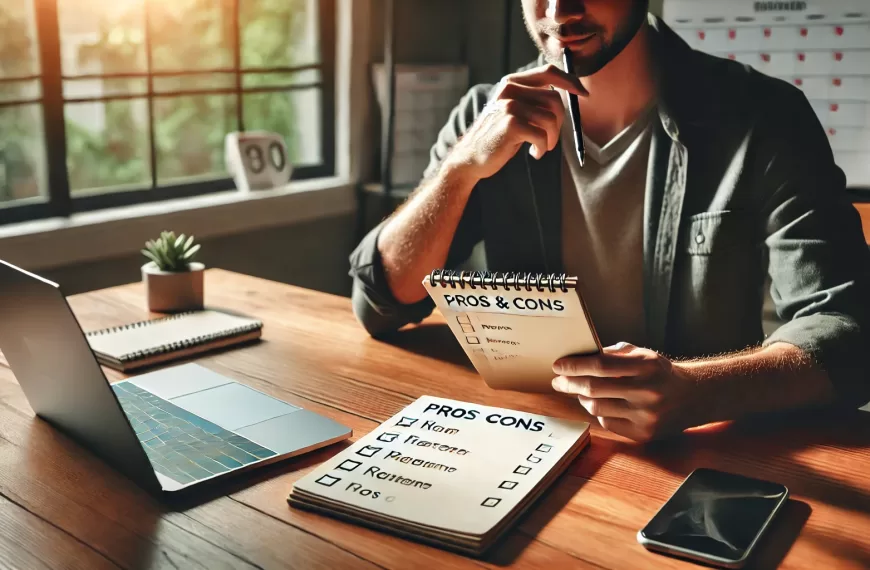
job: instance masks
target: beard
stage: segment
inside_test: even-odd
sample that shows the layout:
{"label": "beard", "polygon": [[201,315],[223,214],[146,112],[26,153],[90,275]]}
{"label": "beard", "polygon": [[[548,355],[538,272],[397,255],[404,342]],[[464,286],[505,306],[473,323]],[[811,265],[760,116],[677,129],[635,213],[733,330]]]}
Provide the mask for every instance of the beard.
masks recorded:
{"label": "beard", "polygon": [[547,46],[546,42],[549,37],[574,37],[594,34],[582,51],[573,51],[574,70],[565,70],[581,77],[592,75],[600,70],[621,53],[626,46],[631,42],[647,17],[647,2],[635,2],[630,15],[610,33],[596,22],[584,19],[577,22],[560,25],[546,22],[531,22],[524,16],[525,23],[530,35],[547,62],[561,66],[562,53],[553,53]]}

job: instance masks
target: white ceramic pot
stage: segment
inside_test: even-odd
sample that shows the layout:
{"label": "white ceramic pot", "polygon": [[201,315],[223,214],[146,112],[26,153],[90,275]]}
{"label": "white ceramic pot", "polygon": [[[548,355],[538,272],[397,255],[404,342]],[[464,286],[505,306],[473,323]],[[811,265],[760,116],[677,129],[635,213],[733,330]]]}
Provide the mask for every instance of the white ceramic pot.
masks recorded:
{"label": "white ceramic pot", "polygon": [[153,261],[142,266],[142,276],[146,291],[148,307],[150,311],[165,313],[194,310],[203,308],[204,296],[204,264],[196,262],[191,263],[188,271],[174,272],[161,271]]}

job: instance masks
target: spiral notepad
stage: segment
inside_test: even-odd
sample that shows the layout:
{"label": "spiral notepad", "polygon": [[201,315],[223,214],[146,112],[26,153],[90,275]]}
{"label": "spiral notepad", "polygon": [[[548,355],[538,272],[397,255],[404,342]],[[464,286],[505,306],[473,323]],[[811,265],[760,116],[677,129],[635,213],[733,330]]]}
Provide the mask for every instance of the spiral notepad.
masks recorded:
{"label": "spiral notepad", "polygon": [[528,391],[551,391],[552,364],[562,356],[594,354],[600,351],[601,347],[591,320],[577,288],[577,278],[559,274],[465,272],[435,270],[423,280],[423,284],[474,366],[491,388]]}
{"label": "spiral notepad", "polygon": [[206,309],[90,332],[85,335],[97,358],[102,364],[124,371],[182,358],[199,353],[260,338],[263,324],[259,320],[210,309]]}
{"label": "spiral notepad", "polygon": [[289,504],[473,556],[481,556],[506,533],[568,467],[591,440],[588,423],[424,395],[296,482],[288,497]]}

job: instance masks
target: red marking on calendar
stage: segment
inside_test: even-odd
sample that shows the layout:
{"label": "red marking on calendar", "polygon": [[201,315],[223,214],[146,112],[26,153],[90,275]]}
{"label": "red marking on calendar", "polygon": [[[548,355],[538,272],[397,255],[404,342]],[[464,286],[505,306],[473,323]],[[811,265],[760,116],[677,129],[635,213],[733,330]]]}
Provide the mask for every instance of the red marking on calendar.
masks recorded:
{"label": "red marking on calendar", "polygon": [[840,106],[836,103],[832,103],[830,106],[830,110],[833,112],[834,112],[838,111],[839,107]]}
{"label": "red marking on calendar", "polygon": [[767,38],[771,37],[771,29],[769,28],[764,28],[764,30],[763,32],[765,37]]}
{"label": "red marking on calendar", "polygon": [[762,61],[766,62],[770,62],[770,58],[771,59],[769,54],[763,53],[761,56]]}
{"label": "red marking on calendar", "polygon": [[733,39],[732,40],[736,38],[736,30],[732,29],[730,29],[728,33],[729,39]]}
{"label": "red marking on calendar", "polygon": [[835,34],[838,36],[842,36],[844,32],[844,28],[841,26],[836,26],[835,29]]}
{"label": "red marking on calendar", "polygon": [[797,55],[797,59],[802,62],[806,61],[805,60],[805,54],[803,53],[798,53]]}
{"label": "red marking on calendar", "polygon": [[836,129],[834,128],[829,128],[828,131],[829,134],[833,136],[834,135],[836,135]]}
{"label": "red marking on calendar", "polygon": [[705,38],[705,32],[703,31],[698,31],[698,36],[700,40],[704,40]]}
{"label": "red marking on calendar", "polygon": [[832,79],[833,86],[841,86],[842,82],[840,78],[836,78]]}
{"label": "red marking on calendar", "polygon": [[796,78],[794,81],[795,85],[800,86],[804,85],[803,84],[803,80],[800,78]]}
{"label": "red marking on calendar", "polygon": [[841,52],[835,52],[834,57],[836,61],[842,61],[843,57],[843,53]]}
{"label": "red marking on calendar", "polygon": [[736,58],[735,54],[728,54],[728,56],[727,56],[729,60],[736,60]]}
{"label": "red marking on calendar", "polygon": [[807,28],[801,28],[800,30],[800,34],[802,37],[806,37],[808,35],[808,31]]}

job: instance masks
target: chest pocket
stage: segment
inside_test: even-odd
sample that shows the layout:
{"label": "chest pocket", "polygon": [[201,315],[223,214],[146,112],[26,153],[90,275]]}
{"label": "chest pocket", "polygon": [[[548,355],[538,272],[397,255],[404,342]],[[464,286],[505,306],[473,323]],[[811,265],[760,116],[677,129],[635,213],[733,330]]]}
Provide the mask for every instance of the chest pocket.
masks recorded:
{"label": "chest pocket", "polygon": [[683,242],[683,251],[694,256],[708,256],[728,251],[746,253],[753,242],[753,229],[750,223],[750,217],[742,211],[736,210],[725,210],[721,211],[706,212],[690,216],[687,221]]}
{"label": "chest pocket", "polygon": [[696,355],[718,353],[740,349],[756,342],[761,332],[761,286],[762,282],[760,248],[754,247],[755,239],[750,215],[742,211],[730,210],[700,213],[686,218],[676,264],[674,280],[674,302],[675,321],[672,325],[673,342],[689,354]]}

